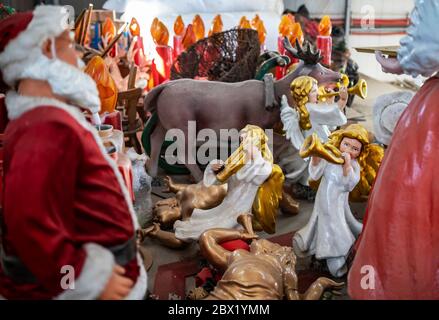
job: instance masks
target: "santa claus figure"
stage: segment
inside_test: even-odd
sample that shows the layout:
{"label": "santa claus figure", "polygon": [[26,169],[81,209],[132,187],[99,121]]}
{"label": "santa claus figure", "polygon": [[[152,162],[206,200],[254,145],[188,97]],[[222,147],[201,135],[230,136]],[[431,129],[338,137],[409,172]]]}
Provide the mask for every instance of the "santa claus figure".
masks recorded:
{"label": "santa claus figure", "polygon": [[72,36],[68,29],[66,11],[60,6],[39,6],[32,12],[16,14],[0,22],[0,67],[3,79],[12,89],[7,95],[6,102],[10,122],[5,133],[3,210],[0,277],[0,297],[14,299],[142,299],[146,292],[146,273],[137,248],[135,233],[138,226],[127,190],[113,160],[107,155],[94,127],[85,120],[84,111],[97,115],[100,105],[97,88],[92,79],[81,71]]}
{"label": "santa claus figure", "polygon": [[352,298],[359,299],[439,299],[439,164],[439,79],[437,75],[439,68],[439,34],[436,29],[439,16],[439,1],[429,1],[417,0],[410,20],[412,24],[407,31],[407,35],[402,39],[397,59],[385,58],[377,52],[377,58],[385,72],[400,73],[430,77],[414,97],[400,117],[394,130],[393,135],[377,176],[373,190],[370,196],[362,234],[357,248],[357,252],[348,277],[349,293]]}

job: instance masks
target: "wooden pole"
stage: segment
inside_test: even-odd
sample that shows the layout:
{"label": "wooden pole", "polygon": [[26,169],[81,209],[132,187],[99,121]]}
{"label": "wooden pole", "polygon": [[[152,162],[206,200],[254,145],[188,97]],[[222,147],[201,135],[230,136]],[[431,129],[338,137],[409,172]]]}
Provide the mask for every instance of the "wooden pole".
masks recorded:
{"label": "wooden pole", "polygon": [[80,44],[84,46],[87,36],[89,32],[89,29],[91,21],[93,9],[93,4],[89,4],[89,8],[88,8],[86,17],[84,23],[84,29],[81,31],[83,31]]}

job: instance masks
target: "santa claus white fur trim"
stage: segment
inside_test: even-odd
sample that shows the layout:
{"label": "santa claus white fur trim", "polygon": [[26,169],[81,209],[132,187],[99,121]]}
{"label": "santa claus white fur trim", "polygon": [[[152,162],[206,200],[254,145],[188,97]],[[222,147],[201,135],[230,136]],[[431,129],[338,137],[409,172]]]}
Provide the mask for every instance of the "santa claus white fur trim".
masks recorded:
{"label": "santa claus white fur trim", "polygon": [[[55,99],[40,97],[32,97],[22,96],[13,91],[9,91],[6,97],[6,104],[9,118],[13,120],[18,118],[25,113],[38,107],[47,106],[63,110],[74,119],[86,130],[91,133],[99,148],[102,154],[112,169],[116,177],[130,212],[132,219],[134,230],[139,229],[139,224],[127,188],[114,160],[108,155],[96,130],[85,118],[84,114],[77,107],[69,105]],[[95,299],[103,289],[103,282],[108,280],[111,274],[108,270],[114,265],[114,258],[110,261],[108,254],[111,254],[109,250],[95,244],[86,244],[85,249],[87,253],[87,259],[78,281],[75,285],[75,290],[66,291],[58,297],[68,299],[76,299],[81,291],[85,293],[87,299],[91,291],[95,293]],[[138,254],[138,262],[140,269],[140,274],[135,285],[127,299],[141,299],[145,295],[147,287],[147,277],[142,260]],[[102,280],[85,281],[98,273],[102,273]]]}
{"label": "santa claus white fur trim", "polygon": [[16,38],[11,40],[0,55],[0,65],[5,83],[13,87],[19,79],[23,78],[22,74],[40,57],[43,43],[48,39],[61,35],[68,27],[68,14],[65,8],[60,6],[37,6],[33,13],[33,18],[25,30],[19,34]]}

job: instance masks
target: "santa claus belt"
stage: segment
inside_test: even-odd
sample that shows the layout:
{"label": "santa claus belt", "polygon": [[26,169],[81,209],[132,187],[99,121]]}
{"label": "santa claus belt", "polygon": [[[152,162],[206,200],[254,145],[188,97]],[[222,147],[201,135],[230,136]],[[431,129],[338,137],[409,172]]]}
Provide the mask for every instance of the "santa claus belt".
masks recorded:
{"label": "santa claus belt", "polygon": [[[19,257],[7,255],[4,252],[3,248],[0,243],[0,264],[5,275],[12,279],[16,284],[21,283],[32,284],[38,282],[36,278],[20,259]],[[137,254],[137,247],[136,236],[134,236],[124,243],[119,245],[108,247],[105,248],[113,253],[116,263],[121,266],[125,266],[136,258]]]}

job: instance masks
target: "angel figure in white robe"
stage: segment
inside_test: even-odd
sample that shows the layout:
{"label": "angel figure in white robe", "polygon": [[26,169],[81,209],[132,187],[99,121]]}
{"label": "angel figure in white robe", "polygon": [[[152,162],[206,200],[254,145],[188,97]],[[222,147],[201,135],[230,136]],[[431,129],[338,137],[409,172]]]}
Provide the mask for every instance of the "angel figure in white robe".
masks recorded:
{"label": "angel figure in white robe", "polygon": [[348,95],[346,87],[342,86],[340,89],[340,100],[336,103],[330,100],[330,103],[318,103],[318,84],[316,79],[308,76],[300,76],[291,83],[291,93],[296,104],[294,109],[288,105],[287,99],[285,95],[281,98],[281,119],[283,124],[283,128],[286,133],[286,138],[291,141],[294,151],[291,156],[280,160],[280,165],[288,172],[284,175],[294,183],[299,183],[308,187],[308,169],[309,159],[302,159],[298,153],[306,137],[316,133],[322,142],[326,142],[332,130],[339,126],[346,124],[347,120],[343,111],[347,103]]}
{"label": "angel figure in white robe", "polygon": [[254,217],[254,222],[258,223],[261,228],[269,233],[273,233],[275,229],[275,219],[282,195],[282,189],[284,178],[281,168],[273,163],[273,157],[268,145],[268,138],[261,128],[248,124],[240,133],[241,144],[226,161],[215,160],[211,161],[205,171],[202,183],[206,186],[227,183],[227,194],[218,206],[208,209],[195,208],[189,216],[174,222],[174,233],[161,230],[159,224],[155,224],[149,228],[143,230],[143,235],[160,240],[163,244],[170,247],[179,248],[192,241],[196,241],[204,231],[214,228],[222,228],[231,229],[240,227],[237,219],[241,214],[252,213]]}
{"label": "angel figure in white robe", "polygon": [[325,260],[330,273],[336,277],[341,277],[347,272],[346,259],[349,251],[362,229],[362,224],[355,219],[349,207],[349,194],[357,185],[360,181],[362,168],[367,166],[366,159],[369,153],[369,147],[374,148],[369,144],[368,131],[358,124],[353,124],[342,130],[335,131],[330,137],[329,144],[339,149],[344,159],[344,164],[334,164],[318,157],[311,157],[309,168],[310,179],[317,181],[321,179],[318,189],[312,214],[307,224],[294,235],[293,242],[293,248],[298,256],[307,256],[314,255],[317,260]]}

